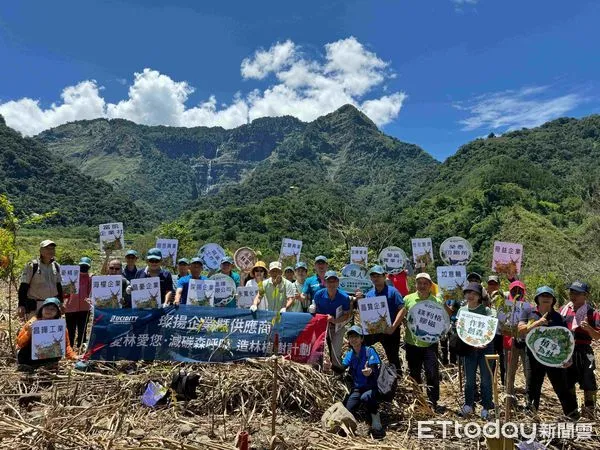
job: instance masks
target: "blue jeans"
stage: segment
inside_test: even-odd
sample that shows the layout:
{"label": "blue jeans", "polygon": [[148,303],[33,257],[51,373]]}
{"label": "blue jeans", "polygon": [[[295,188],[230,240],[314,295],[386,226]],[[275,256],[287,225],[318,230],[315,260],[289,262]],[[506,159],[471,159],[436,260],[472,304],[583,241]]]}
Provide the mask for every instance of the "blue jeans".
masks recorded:
{"label": "blue jeans", "polygon": [[376,398],[376,393],[372,389],[362,392],[357,389],[354,389],[346,401],[345,407],[351,412],[355,409],[362,403],[365,405],[368,412],[373,414],[377,413],[378,406]]}
{"label": "blue jeans", "polygon": [[[493,408],[492,393],[491,376],[486,364],[485,354],[493,354],[493,347],[490,343],[485,349],[475,349],[469,354],[463,357],[463,362],[465,377],[465,405],[474,408],[474,401],[476,385],[476,373],[479,367],[481,382],[481,394],[483,407],[488,410]],[[494,370],[495,362],[490,362],[491,369]]]}

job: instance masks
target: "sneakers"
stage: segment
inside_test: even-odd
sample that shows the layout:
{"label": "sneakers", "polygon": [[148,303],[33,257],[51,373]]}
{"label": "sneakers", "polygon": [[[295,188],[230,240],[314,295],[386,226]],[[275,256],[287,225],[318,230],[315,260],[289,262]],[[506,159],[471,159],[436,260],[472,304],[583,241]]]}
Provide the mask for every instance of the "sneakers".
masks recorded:
{"label": "sneakers", "polygon": [[373,439],[380,440],[384,438],[386,434],[384,429],[383,428],[377,429],[371,428],[369,432]]}
{"label": "sneakers", "polygon": [[484,420],[488,420],[489,418],[489,411],[487,409],[483,408],[480,413],[481,418]]}
{"label": "sneakers", "polygon": [[473,413],[473,409],[471,406],[467,405],[463,405],[460,410],[458,414],[462,417],[466,417],[472,414]]}

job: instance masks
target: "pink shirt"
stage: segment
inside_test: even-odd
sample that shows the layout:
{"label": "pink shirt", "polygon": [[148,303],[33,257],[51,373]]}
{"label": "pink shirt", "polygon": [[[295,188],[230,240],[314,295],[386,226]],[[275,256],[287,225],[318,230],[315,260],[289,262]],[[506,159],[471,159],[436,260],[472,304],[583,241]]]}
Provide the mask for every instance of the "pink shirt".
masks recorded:
{"label": "pink shirt", "polygon": [[84,299],[90,298],[92,285],[91,282],[91,277],[89,273],[80,273],[79,288],[79,294],[71,294],[68,299],[64,301],[65,312],[69,313],[74,312],[85,311],[89,311],[91,308],[90,304]]}

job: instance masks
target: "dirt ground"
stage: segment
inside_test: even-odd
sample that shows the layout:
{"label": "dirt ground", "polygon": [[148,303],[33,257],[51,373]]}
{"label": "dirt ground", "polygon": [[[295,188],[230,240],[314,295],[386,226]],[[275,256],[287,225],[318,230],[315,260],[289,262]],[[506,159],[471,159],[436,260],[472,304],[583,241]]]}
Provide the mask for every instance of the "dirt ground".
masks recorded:
{"label": "dirt ground", "polygon": [[[368,437],[368,424],[361,421],[356,436],[344,437],[327,433],[321,429],[320,419],[324,410],[346,393],[343,383],[333,377],[294,363],[282,362],[279,367],[276,424],[276,437],[271,437],[272,362],[266,360],[224,364],[192,364],[184,367],[201,375],[198,398],[187,403],[174,401],[170,405],[153,408],[143,407],[140,398],[148,380],[154,380],[168,385],[172,372],[183,366],[169,363],[138,363],[96,364],[93,371],[84,372],[73,370],[73,362],[63,361],[57,370],[27,375],[16,371],[15,354],[11,346],[19,324],[15,316],[11,317],[11,331],[9,327],[8,298],[4,291],[0,306],[0,449],[234,449],[237,433],[247,430],[251,448],[308,449],[467,449],[486,448],[485,439],[442,437],[442,426],[432,426],[433,439],[418,439],[418,420],[447,420],[466,424],[469,420],[459,419],[457,412],[462,403],[457,367],[442,368],[441,404],[446,410],[441,414],[434,414],[426,405],[422,389],[403,378],[393,401],[381,405],[381,416],[388,435],[379,442]],[[547,427],[562,422],[560,405],[547,379],[538,418],[518,408],[513,422],[531,424],[538,420]],[[582,433],[590,431],[592,436],[582,439],[568,438],[562,439],[538,438],[538,442],[548,448],[571,449],[600,449],[599,427],[584,418],[573,426]],[[518,402],[523,405],[523,376],[519,368],[516,382]],[[483,421],[476,416],[470,420],[483,425]],[[500,401],[504,391],[500,385]]]}

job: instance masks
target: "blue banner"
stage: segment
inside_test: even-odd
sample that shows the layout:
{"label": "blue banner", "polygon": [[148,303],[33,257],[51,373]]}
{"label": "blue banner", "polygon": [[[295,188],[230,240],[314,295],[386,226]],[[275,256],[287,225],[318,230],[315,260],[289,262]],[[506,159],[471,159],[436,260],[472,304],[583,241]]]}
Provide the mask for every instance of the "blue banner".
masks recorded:
{"label": "blue banner", "polygon": [[253,313],[246,309],[205,307],[182,305],[156,309],[96,309],[88,349],[83,359],[114,361],[112,360],[143,360],[148,361],[161,360],[195,362],[223,362],[268,356],[276,352],[298,362],[307,363],[317,362],[322,355],[327,327],[327,316],[288,312],[279,315],[269,311],[259,311]]}

